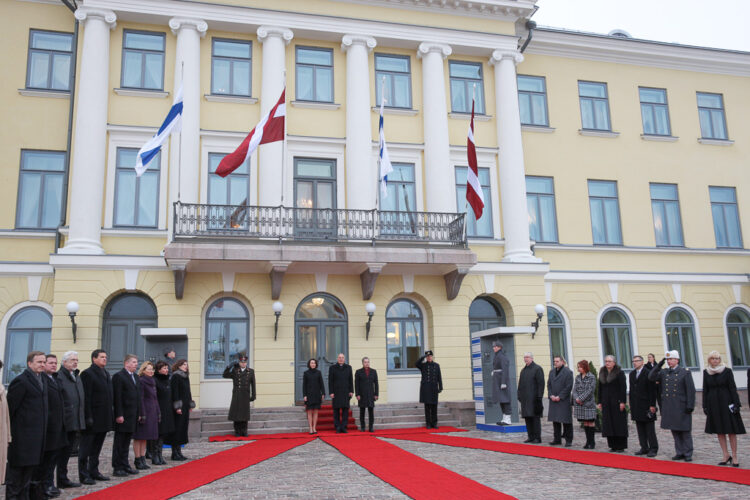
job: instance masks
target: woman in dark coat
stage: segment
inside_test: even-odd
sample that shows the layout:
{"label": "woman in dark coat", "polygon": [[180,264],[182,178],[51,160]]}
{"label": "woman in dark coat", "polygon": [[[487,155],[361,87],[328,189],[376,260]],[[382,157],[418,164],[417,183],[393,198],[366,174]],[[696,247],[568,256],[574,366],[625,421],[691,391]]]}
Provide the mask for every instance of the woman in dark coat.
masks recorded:
{"label": "woman in dark coat", "polygon": [[152,458],[153,465],[165,465],[166,463],[163,457],[163,444],[167,436],[174,432],[174,413],[172,401],[169,372],[170,372],[169,364],[163,360],[156,363],[154,378],[160,414],[160,419],[158,425],[158,438],[153,447]]}
{"label": "woman in dark coat", "polygon": [[317,368],[317,360],[314,357],[307,362],[308,369],[303,374],[303,383],[302,385],[303,399],[305,403],[310,435],[317,433],[316,427],[317,425],[319,410],[322,402],[325,398],[325,388],[322,373]]}
{"label": "woman in dark coat", "polygon": [[[702,405],[706,418],[705,433],[718,434],[718,438],[723,454],[723,460],[719,465],[730,464],[738,468],[739,464],[737,454],[737,435],[746,433],[740,414],[740,402],[732,370],[721,363],[721,357],[717,351],[712,351],[708,356],[707,366],[703,373],[703,401]],[[727,447],[727,434],[731,445],[732,455],[729,455]]]}
{"label": "woman in dark coat", "polygon": [[158,439],[158,430],[160,415],[160,410],[157,398],[155,381],[153,377],[155,372],[153,363],[149,361],[145,361],[141,366],[138,372],[139,378],[140,413],[133,438],[133,446],[136,468],[140,470],[151,468],[146,463],[145,453],[148,440],[150,448],[153,458],[153,447],[152,442]]}
{"label": "woman in dark coat", "polygon": [[181,445],[188,444],[188,433],[189,415],[195,405],[192,399],[187,360],[181,358],[172,366],[172,376],[170,382],[175,429],[173,433],[169,435],[165,442],[171,446],[172,452],[172,460],[180,461],[188,459],[181,452]]}
{"label": "woman in dark coat", "polygon": [[612,451],[619,452],[624,451],[627,447],[628,428],[627,415],[625,409],[627,393],[626,378],[620,366],[616,365],[614,356],[609,355],[605,356],[605,366],[599,373],[598,407],[602,412],[602,436],[607,437],[608,445]]}
{"label": "woman in dark coat", "polygon": [[369,358],[365,357],[362,359],[363,367],[355,372],[355,393],[360,411],[360,428],[363,433],[365,430],[365,411],[369,412],[369,432],[374,432],[373,426],[374,424],[374,405],[379,396],[379,389],[378,378],[376,370],[370,368],[370,362]]}

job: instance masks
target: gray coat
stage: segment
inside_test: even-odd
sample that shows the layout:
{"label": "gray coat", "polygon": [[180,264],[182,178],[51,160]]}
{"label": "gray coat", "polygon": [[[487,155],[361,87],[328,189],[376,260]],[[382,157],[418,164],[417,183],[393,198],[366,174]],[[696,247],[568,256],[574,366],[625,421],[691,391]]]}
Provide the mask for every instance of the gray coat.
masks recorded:
{"label": "gray coat", "polygon": [[690,431],[692,426],[692,412],[695,407],[695,397],[696,393],[692,376],[688,370],[678,365],[674,370],[663,369],[658,364],[649,374],[649,380],[659,382],[661,389],[661,407],[662,413],[661,428],[678,431]]}
{"label": "gray coat", "polygon": [[[595,401],[596,377],[590,372],[582,376],[580,373],[576,378],[572,393],[573,406],[576,419],[583,421],[587,420],[591,421],[596,420],[597,414],[596,402]],[[576,403],[577,399],[581,404]]]}
{"label": "gray coat", "polygon": [[61,367],[58,372],[58,382],[62,388],[64,401],[64,427],[67,432],[85,430],[85,400],[83,384],[79,376],[75,374],[75,381],[70,371],[65,368]]}
{"label": "gray coat", "polygon": [[543,406],[542,401],[544,390],[544,376],[542,368],[532,361],[528,366],[524,366],[520,373],[518,387],[517,396],[521,406],[521,417],[541,417],[543,413]]}
{"label": "gray coat", "polygon": [[[492,401],[497,404],[506,403],[510,403],[510,385],[509,380],[510,362],[503,350],[498,350],[494,355],[493,362],[492,385]],[[505,385],[505,389],[500,388]]]}
{"label": "gray coat", "polygon": [[563,366],[559,372],[553,367],[548,376],[547,386],[548,396],[559,396],[561,401],[549,401],[548,417],[548,421],[564,423],[572,423],[572,410],[570,397],[573,386],[573,373],[567,366]]}

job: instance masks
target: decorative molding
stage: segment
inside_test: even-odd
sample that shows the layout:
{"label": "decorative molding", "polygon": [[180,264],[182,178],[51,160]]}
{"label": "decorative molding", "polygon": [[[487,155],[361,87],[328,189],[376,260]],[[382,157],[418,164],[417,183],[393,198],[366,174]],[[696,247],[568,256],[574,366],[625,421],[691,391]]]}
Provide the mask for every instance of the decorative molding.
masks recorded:
{"label": "decorative molding", "polygon": [[580,135],[585,136],[607,138],[615,138],[619,137],[620,133],[612,131],[596,130],[580,129],[578,131]]}
{"label": "decorative molding", "polygon": [[495,274],[486,273],[482,275],[484,283],[485,293],[488,294],[493,294],[495,291]]}
{"label": "decorative molding", "polygon": [[[166,239],[169,230],[163,229],[134,229],[112,228],[102,228],[101,232],[102,236],[114,237],[135,238],[141,237],[143,238]],[[61,229],[61,234],[66,234],[70,231],[66,228],[64,233]]]}
{"label": "decorative molding", "polygon": [[33,89],[25,88],[23,89],[18,89],[19,94],[24,96],[37,97],[59,98],[66,99],[70,97],[70,91],[61,91],[38,89]]}
{"label": "decorative molding", "polygon": [[287,271],[291,261],[271,261],[271,270],[269,274],[272,292],[271,295],[272,300],[278,300],[282,289],[283,282],[283,278]]}
{"label": "decorative molding", "polygon": [[611,299],[611,303],[619,303],[618,296],[618,283],[614,282],[616,283],[608,283],[609,290]]}
{"label": "decorative molding", "polygon": [[552,289],[552,285],[554,285],[550,282],[546,282],[544,283],[545,293],[545,301],[547,304],[551,303]]}
{"label": "decorative molding", "polygon": [[181,328],[141,328],[139,332],[141,336],[152,337],[158,336],[179,337],[187,337],[187,328]]}
{"label": "decorative molding", "polygon": [[737,284],[733,284],[732,287],[733,294],[735,299],[735,303],[741,303],[741,285]]}
{"label": "decorative molding", "polygon": [[97,269],[116,270],[129,269],[152,270],[168,270],[167,266],[163,257],[159,256],[138,256],[116,255],[94,255],[72,254],[51,254],[49,263],[56,269],[76,269],[93,270]]}
{"label": "decorative molding", "polygon": [[129,125],[111,124],[107,123],[107,131],[110,132],[129,134],[135,133],[142,134],[145,136],[149,136],[156,134],[158,131],[159,127],[137,126]]}
{"label": "decorative molding", "polygon": [[187,271],[186,269],[188,261],[184,260],[170,259],[169,268],[173,271],[175,298],[180,301],[184,295],[184,289]]}
{"label": "decorative molding", "polygon": [[55,239],[55,231],[44,231],[22,230],[0,230],[0,239],[7,238],[37,239]]}
{"label": "decorative molding", "polygon": [[698,138],[697,141],[701,144],[707,145],[722,146],[732,146],[735,141],[733,140],[712,139],[706,138]]}
{"label": "decorative molding", "polygon": [[165,98],[169,96],[169,92],[167,91],[152,90],[140,89],[114,88],[113,90],[117,95],[126,96],[136,97],[157,98]]}
{"label": "decorative molding", "polygon": [[509,59],[513,61],[517,65],[524,61],[524,56],[518,50],[506,49],[498,49],[493,51],[489,60],[489,65],[495,65],[499,63],[504,59]]}
{"label": "decorative molding", "polygon": [[545,281],[555,283],[628,283],[699,284],[722,285],[741,284],[745,285],[750,283],[750,275],[746,274],[670,273],[635,272],[618,272],[596,271],[592,272],[578,271],[551,271],[545,275]]}
{"label": "decorative molding", "polygon": [[[384,107],[383,110],[384,114],[400,115],[409,116],[416,116],[419,112],[419,110],[411,108],[406,108]],[[371,108],[372,112],[379,114],[380,112],[380,107],[375,106]],[[390,142],[389,145],[390,148]]]}
{"label": "decorative molding", "polygon": [[536,0],[418,0],[334,0],[371,5],[377,5],[389,8],[397,8],[407,10],[414,10],[426,12],[435,12],[453,15],[460,15],[485,18],[491,18],[502,21],[516,22],[520,18],[530,17],[536,10]]}
{"label": "decorative molding", "polygon": [[338,110],[342,105],[338,103],[328,103],[309,101],[301,101],[295,100],[290,102],[294,108],[295,107],[308,109],[329,110]]}
{"label": "decorative molding", "polygon": [[409,294],[414,292],[414,275],[412,274],[403,274],[402,277],[404,292],[405,293]]}
{"label": "decorative molding", "polygon": [[496,275],[539,275],[544,276],[550,272],[550,267],[548,263],[524,263],[502,262],[479,262],[472,267],[468,274],[474,275],[479,274],[481,275],[490,273]]}
{"label": "decorative molding", "polygon": [[385,265],[381,263],[373,264],[368,263],[366,268],[360,275],[362,295],[363,300],[370,300],[373,294],[377,278]]}
{"label": "decorative molding", "polygon": [[84,23],[91,19],[100,19],[106,23],[112,31],[116,27],[117,15],[111,10],[85,6],[81,6],[75,11],[74,16],[77,20]]}
{"label": "decorative molding", "polygon": [[327,273],[320,272],[315,274],[316,288],[318,292],[326,292],[328,275]]}
{"label": "decorative molding", "polygon": [[524,125],[521,125],[521,131],[531,132],[546,133],[551,133],[555,132],[556,128],[554,128],[547,126]]}
{"label": "decorative molding", "polygon": [[42,276],[54,276],[54,267],[46,263],[37,263],[5,262],[0,264],[0,276],[31,276],[35,275]]}
{"label": "decorative molding", "polygon": [[233,272],[222,272],[222,276],[223,292],[230,293],[234,291],[235,273]]}
{"label": "decorative molding", "polygon": [[172,32],[175,36],[178,35],[179,31],[186,28],[195,30],[202,39],[207,32],[208,26],[204,20],[200,19],[192,18],[174,17],[169,20],[168,24]]}
{"label": "decorative molding", "polygon": [[419,46],[417,52],[417,57],[421,58],[432,52],[439,53],[444,60],[453,53],[451,46],[443,43],[431,42],[422,42]]}
{"label": "decorative molding", "polygon": [[36,302],[39,298],[39,294],[43,277],[39,275],[34,275],[30,276],[27,276],[28,300]]}
{"label": "decorative molding", "polygon": [[249,97],[234,96],[211,94],[204,94],[204,99],[209,102],[235,103],[236,104],[255,104],[259,101],[257,98]]}
{"label": "decorative molding", "polygon": [[641,139],[646,141],[667,142],[676,142],[680,137],[674,136],[657,135],[649,134],[641,134]]}
{"label": "decorative molding", "polygon": [[123,269],[125,285],[126,290],[132,291],[136,290],[136,286],[139,273],[139,269]]}
{"label": "decorative molding", "polygon": [[[467,121],[471,119],[471,113],[467,113],[449,112],[448,115],[451,119],[467,120]],[[490,121],[493,117],[492,115],[482,114],[475,114],[474,117],[475,121],[486,122]]]}
{"label": "decorative molding", "polygon": [[620,252],[631,253],[654,253],[677,254],[693,254],[716,255],[739,255],[750,256],[750,250],[746,249],[720,249],[714,248],[710,249],[700,248],[670,247],[651,247],[584,245],[570,244],[572,245],[557,244],[535,243],[535,250],[570,251]]}
{"label": "decorative molding", "polygon": [[677,304],[682,302],[682,285],[680,284],[672,284],[672,285],[674,300]]}
{"label": "decorative molding", "polygon": [[355,45],[361,45],[366,48],[367,52],[371,52],[377,45],[377,41],[373,37],[360,35],[354,35],[348,34],[343,36],[341,45],[341,49],[344,53],[351,47]]}
{"label": "decorative molding", "polygon": [[263,44],[267,38],[275,36],[281,38],[285,45],[288,45],[293,38],[294,34],[290,29],[276,26],[269,26],[263,25],[258,28],[256,32],[257,37],[259,42]]}
{"label": "decorative molding", "polygon": [[468,269],[460,267],[448,273],[443,276],[445,283],[447,300],[452,300],[456,298],[459,292],[463,280],[467,274]]}

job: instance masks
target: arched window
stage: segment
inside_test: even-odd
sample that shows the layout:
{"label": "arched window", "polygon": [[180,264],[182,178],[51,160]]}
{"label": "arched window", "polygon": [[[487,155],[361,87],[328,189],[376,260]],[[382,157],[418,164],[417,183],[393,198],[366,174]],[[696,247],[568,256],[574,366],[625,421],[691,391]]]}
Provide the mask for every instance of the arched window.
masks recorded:
{"label": "arched window", "polygon": [[469,310],[470,332],[480,331],[492,328],[506,325],[506,318],[502,307],[493,300],[487,297],[478,297],[472,303]]}
{"label": "arched window", "polygon": [[422,354],[424,342],[423,335],[423,320],[421,311],[415,303],[406,299],[398,299],[390,304],[386,311],[386,332],[388,371],[401,371],[415,368],[416,362]]}
{"label": "arched window", "polygon": [[7,326],[6,347],[4,362],[4,382],[8,384],[27,367],[26,359],[29,352],[34,351],[49,352],[50,348],[52,317],[47,311],[39,307],[32,306],[21,309],[12,316]]}
{"label": "arched window", "polygon": [[610,308],[602,315],[600,329],[604,356],[611,355],[615,356],[617,363],[624,369],[632,369],[632,348],[631,327],[627,315],[621,310],[617,308]]}
{"label": "arched window", "polygon": [[221,376],[226,366],[238,360],[240,353],[248,354],[249,338],[249,315],[245,306],[235,298],[220,298],[211,304],[206,313],[206,356],[205,377],[217,377]]}
{"label": "arched window", "polygon": [[681,361],[683,365],[689,368],[699,368],[694,323],[692,316],[684,308],[674,308],[667,314],[665,322],[668,350],[677,350],[681,356]]}
{"label": "arched window", "polygon": [[[547,307],[547,319],[550,338],[550,350],[551,360],[553,361],[555,356],[561,356],[565,359],[567,359],[567,353],[566,338],[565,323],[562,314],[556,309],[552,307]],[[572,360],[566,360],[570,363]]]}
{"label": "arched window", "polygon": [[108,355],[107,370],[113,373],[122,369],[124,358],[128,353],[138,356],[139,361],[148,358],[146,346],[147,342],[140,332],[142,328],[152,328],[157,327],[158,320],[156,307],[148,296],[137,293],[126,293],[113,298],[105,308],[103,322],[102,346]]}
{"label": "arched window", "polygon": [[727,329],[729,340],[731,358],[733,367],[745,367],[750,366],[750,314],[745,310],[741,308],[734,308],[729,313],[727,317]]}

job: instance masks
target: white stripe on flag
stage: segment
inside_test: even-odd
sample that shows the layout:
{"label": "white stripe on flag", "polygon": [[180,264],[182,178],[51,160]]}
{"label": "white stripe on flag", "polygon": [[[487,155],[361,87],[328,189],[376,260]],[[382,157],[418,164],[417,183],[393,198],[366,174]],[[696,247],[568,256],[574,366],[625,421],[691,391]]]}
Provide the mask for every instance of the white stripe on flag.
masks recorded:
{"label": "white stripe on flag", "polygon": [[177,91],[171,108],[167,116],[156,134],[142,146],[137,155],[135,169],[138,178],[147,170],[149,164],[160,150],[163,145],[172,132],[180,132],[183,107],[183,89],[181,85]]}
{"label": "white stripe on flag", "polygon": [[381,91],[381,100],[379,124],[379,139],[380,143],[379,147],[380,169],[379,175],[380,179],[380,187],[383,198],[387,197],[387,177],[393,170],[389,157],[384,131],[384,122],[383,113],[385,100],[384,91]]}

